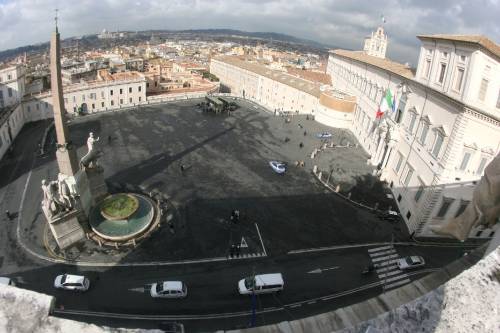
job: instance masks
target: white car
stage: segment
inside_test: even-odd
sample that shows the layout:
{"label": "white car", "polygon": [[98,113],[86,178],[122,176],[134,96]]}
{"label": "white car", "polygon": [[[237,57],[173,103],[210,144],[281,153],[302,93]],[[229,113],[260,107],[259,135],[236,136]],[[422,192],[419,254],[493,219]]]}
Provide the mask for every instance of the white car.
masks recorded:
{"label": "white car", "polygon": [[321,132],[323,133],[319,133],[318,132],[317,137],[321,139],[331,138],[332,136],[332,134],[328,132]]}
{"label": "white car", "polygon": [[183,298],[187,296],[187,285],[180,281],[160,281],[162,282],[153,283],[151,286],[150,293],[151,297],[156,298]]}
{"label": "white car", "polygon": [[238,283],[238,290],[241,295],[261,294],[279,292],[284,289],[284,282],[283,277],[281,273],[272,273],[270,274],[265,274],[252,276],[241,279]]}
{"label": "white car", "polygon": [[425,260],[420,256],[409,256],[398,260],[397,263],[399,269],[404,270],[420,267],[424,266],[425,264]]}
{"label": "white car", "polygon": [[63,274],[56,277],[54,283],[54,287],[60,289],[80,291],[86,291],[90,288],[90,283],[89,279],[83,276],[67,274]]}
{"label": "white car", "polygon": [[269,164],[274,171],[279,174],[284,174],[286,171],[286,165],[284,162],[276,161],[270,161]]}

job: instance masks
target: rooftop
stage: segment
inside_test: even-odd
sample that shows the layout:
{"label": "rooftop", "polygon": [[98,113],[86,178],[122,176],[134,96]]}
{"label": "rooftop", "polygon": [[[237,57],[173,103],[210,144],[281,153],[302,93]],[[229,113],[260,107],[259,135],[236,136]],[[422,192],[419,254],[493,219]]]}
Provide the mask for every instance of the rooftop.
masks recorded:
{"label": "rooftop", "polygon": [[414,79],[414,74],[408,66],[386,59],[384,59],[372,56],[366,54],[362,51],[351,51],[338,49],[330,52],[331,53],[362,62],[382,69],[410,79]]}
{"label": "rooftop", "polygon": [[233,56],[220,56],[213,59],[216,60],[221,61],[240,68],[244,69],[271,79],[292,87],[296,89],[304,92],[311,95],[319,98],[321,92],[320,88],[320,84],[311,82],[294,76],[289,74],[274,70],[266,68],[266,67],[257,63],[245,61]]}
{"label": "rooftop", "polygon": [[500,58],[500,45],[491,40],[485,36],[481,35],[462,35],[440,34],[434,35],[420,35],[416,36],[421,40],[429,39],[434,40],[442,40],[472,44],[475,44],[489,52],[493,54],[495,57]]}

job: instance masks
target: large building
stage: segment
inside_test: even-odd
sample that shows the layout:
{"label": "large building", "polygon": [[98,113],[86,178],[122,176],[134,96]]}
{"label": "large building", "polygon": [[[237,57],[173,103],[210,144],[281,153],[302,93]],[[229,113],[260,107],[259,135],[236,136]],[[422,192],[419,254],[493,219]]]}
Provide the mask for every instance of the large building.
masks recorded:
{"label": "large building", "polygon": [[[330,53],[327,72],[332,76],[333,87],[358,98],[351,129],[367,152],[371,155],[371,162],[379,167],[381,178],[389,183],[401,213],[410,231],[421,236],[435,236],[429,228],[461,214],[470,202],[475,183],[481,176],[485,167],[500,151],[500,46],[483,36],[436,35],[432,36],[418,36],[422,43],[416,74],[403,65],[368,55],[363,52],[336,50]],[[498,223],[491,229],[473,229],[470,237],[492,237],[498,228]],[[377,119],[377,112],[383,99],[391,95],[389,105],[394,106]]]}
{"label": "large building", "polygon": [[21,100],[24,94],[25,88],[24,78],[25,74],[24,67],[19,65],[0,67],[0,160],[5,154],[11,146],[12,142],[24,124],[25,122]]}
{"label": "large building", "polygon": [[355,102],[355,98],[338,91],[330,89],[326,86],[286,73],[270,69],[256,62],[245,61],[233,56],[222,56],[211,59],[210,72],[218,77],[224,86],[223,90],[238,96],[252,100],[272,110],[314,115],[317,120],[338,127],[349,127],[352,121]]}

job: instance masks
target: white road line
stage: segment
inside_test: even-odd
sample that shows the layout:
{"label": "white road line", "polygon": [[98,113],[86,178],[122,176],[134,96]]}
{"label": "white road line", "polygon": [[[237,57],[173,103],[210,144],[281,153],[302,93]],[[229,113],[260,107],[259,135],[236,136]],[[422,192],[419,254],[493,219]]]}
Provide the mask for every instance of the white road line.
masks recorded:
{"label": "white road line", "polygon": [[370,253],[379,251],[393,248],[393,246],[389,245],[390,246],[385,246],[376,248],[368,249],[369,254]]}
{"label": "white road line", "polygon": [[384,278],[398,274],[399,274],[403,273],[399,270],[393,270],[395,271],[391,271],[383,274],[378,274],[379,278]]}
{"label": "white road line", "polygon": [[372,258],[372,262],[377,263],[375,262],[380,262],[386,260],[393,259],[399,257],[398,254],[392,254],[394,255],[390,255],[386,256],[373,259]]}
{"label": "white road line", "polygon": [[312,301],[307,302],[307,304],[315,304],[316,302],[316,300]]}
{"label": "white road line", "polygon": [[384,290],[390,289],[395,287],[403,285],[411,282],[410,279],[406,279],[404,280],[398,281],[394,283],[389,284],[384,286]]}
{"label": "white road line", "polygon": [[264,245],[260,232],[259,228],[256,222],[255,224],[258,234],[261,244],[264,254],[264,256],[267,256],[267,253],[265,248]]}
{"label": "white road line", "polygon": [[397,252],[393,249],[390,250],[381,252],[369,253],[370,257],[372,257],[372,258],[384,255],[393,254]]}
{"label": "white road line", "polygon": [[401,274],[390,278],[384,279],[384,281],[385,283],[399,280],[403,278],[408,278],[408,275],[404,273]]}
{"label": "white road line", "polygon": [[382,267],[392,265],[396,263],[398,259],[394,259],[392,260],[387,261],[385,262],[379,263],[378,262],[377,267]]}
{"label": "white road line", "polygon": [[301,304],[293,304],[295,305],[290,305],[289,308],[295,308],[300,307],[303,305]]}
{"label": "white road line", "polygon": [[392,266],[388,266],[380,269],[376,269],[376,271],[378,274],[398,269],[398,266],[396,265],[390,265]]}

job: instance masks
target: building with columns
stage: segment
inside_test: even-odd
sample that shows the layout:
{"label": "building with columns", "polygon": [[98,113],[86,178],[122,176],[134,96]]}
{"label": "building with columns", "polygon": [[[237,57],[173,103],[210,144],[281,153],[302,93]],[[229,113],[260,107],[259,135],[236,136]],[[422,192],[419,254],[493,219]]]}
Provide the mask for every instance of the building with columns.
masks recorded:
{"label": "building with columns", "polygon": [[[470,202],[474,186],[483,173],[485,167],[500,151],[500,46],[483,36],[426,35],[418,37],[422,42],[416,74],[403,65],[360,52],[340,50],[330,52],[327,72],[332,76],[333,87],[357,98],[356,110],[350,128],[366,151],[371,155],[371,163],[378,166],[380,177],[388,183],[398,204],[400,212],[410,231],[419,236],[436,236],[430,228],[462,213]],[[393,94],[394,107],[380,118],[376,118],[377,111],[388,90]],[[492,237],[498,228],[497,224],[491,229],[473,229],[469,237]]]}
{"label": "building with columns", "polygon": [[364,47],[363,49],[365,53],[371,56],[382,58],[385,58],[387,47],[387,36],[384,32],[383,27],[378,27],[376,31],[371,33],[371,36],[367,36],[364,41]]}
{"label": "building with columns", "polygon": [[286,73],[268,68],[254,61],[252,62],[229,56],[212,58],[210,65],[210,72],[219,78],[223,90],[240,97],[246,98],[256,102],[271,110],[280,111],[289,111],[294,113],[314,115],[317,120],[332,126],[346,128],[350,126],[356,100],[355,97],[347,95],[328,86],[314,82]]}

